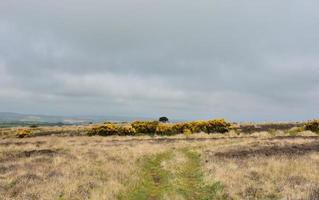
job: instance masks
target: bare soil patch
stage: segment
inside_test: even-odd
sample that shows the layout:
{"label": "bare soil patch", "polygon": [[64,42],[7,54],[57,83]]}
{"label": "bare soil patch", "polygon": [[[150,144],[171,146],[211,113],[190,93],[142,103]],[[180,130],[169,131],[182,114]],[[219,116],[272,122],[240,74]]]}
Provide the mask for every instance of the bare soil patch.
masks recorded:
{"label": "bare soil patch", "polygon": [[12,160],[13,161],[17,159],[33,157],[42,156],[49,157],[53,157],[61,154],[63,153],[59,150],[45,149],[41,149],[39,150],[31,150],[25,151],[9,152],[5,152],[0,160],[1,162],[8,161]]}
{"label": "bare soil patch", "polygon": [[43,155],[48,156],[53,156],[57,154],[59,154],[58,150],[45,149],[39,150],[24,151],[18,154],[17,153],[18,157],[24,157],[39,156]]}
{"label": "bare soil patch", "polygon": [[35,142],[2,142],[1,141],[0,146],[7,146],[14,145],[18,146],[29,145],[29,144],[34,145],[42,145],[47,143],[44,141],[37,141]]}

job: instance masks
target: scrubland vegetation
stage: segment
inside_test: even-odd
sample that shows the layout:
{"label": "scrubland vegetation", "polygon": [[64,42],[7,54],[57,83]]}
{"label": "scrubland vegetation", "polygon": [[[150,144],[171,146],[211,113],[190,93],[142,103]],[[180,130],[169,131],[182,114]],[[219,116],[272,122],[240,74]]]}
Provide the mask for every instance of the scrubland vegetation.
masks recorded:
{"label": "scrubland vegetation", "polygon": [[304,123],[272,123],[256,124],[250,123],[242,124],[230,123],[223,120],[209,120],[179,123],[162,123],[154,121],[138,121],[130,123],[108,123],[77,126],[49,127],[2,128],[0,144],[0,199],[15,199],[19,200],[38,199],[57,199],[61,200],[78,199],[119,199],[123,200],[144,199],[168,199],[177,200],[200,199],[281,199],[314,200],[319,199],[319,125],[317,120]]}
{"label": "scrubland vegetation", "polygon": [[231,124],[226,122],[224,119],[219,119],[215,120],[201,121],[196,121],[180,123],[162,123],[155,121],[136,121],[131,123],[125,124],[119,124],[107,123],[103,125],[95,127],[88,131],[88,135],[92,136],[95,135],[105,136],[116,135],[136,135],[140,134],[149,135],[164,135],[168,136],[186,133],[187,132],[198,133],[202,132],[207,133],[224,133],[230,131]]}

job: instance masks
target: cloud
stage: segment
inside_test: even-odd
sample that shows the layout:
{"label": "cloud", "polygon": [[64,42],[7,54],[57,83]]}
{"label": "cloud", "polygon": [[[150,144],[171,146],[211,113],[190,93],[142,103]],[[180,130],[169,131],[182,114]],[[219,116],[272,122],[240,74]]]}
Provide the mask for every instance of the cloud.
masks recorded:
{"label": "cloud", "polygon": [[112,114],[150,116],[167,115],[172,117],[185,119],[223,117],[233,120],[296,120],[314,118],[318,116],[319,84],[318,48],[319,43],[318,14],[319,3],[314,0],[303,2],[295,0],[265,1],[239,0],[213,1],[204,0],[200,2],[176,0],[133,1],[123,0],[98,1],[94,0],[89,2],[83,0],[49,1],[32,0],[28,1],[6,0],[0,3],[0,110],[17,112],[21,111],[51,114]]}

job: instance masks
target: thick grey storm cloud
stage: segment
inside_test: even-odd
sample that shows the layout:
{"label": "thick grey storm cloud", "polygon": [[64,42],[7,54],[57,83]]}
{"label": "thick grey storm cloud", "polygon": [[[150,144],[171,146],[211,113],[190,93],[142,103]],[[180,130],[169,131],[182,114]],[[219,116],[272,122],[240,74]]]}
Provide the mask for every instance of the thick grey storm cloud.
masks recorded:
{"label": "thick grey storm cloud", "polygon": [[202,0],[198,1],[184,0],[109,0],[105,1],[93,0],[67,0],[63,1],[45,0],[1,0],[0,5],[0,110],[18,112],[66,115],[101,115],[156,116],[165,115],[172,118],[190,119],[224,117],[231,120],[301,120],[319,117],[319,2],[315,0],[270,0],[266,1],[258,0]]}

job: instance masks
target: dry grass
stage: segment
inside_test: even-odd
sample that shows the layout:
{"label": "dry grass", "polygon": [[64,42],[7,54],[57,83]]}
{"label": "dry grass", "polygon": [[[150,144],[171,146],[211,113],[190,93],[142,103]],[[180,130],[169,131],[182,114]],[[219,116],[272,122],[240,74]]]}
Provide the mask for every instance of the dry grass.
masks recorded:
{"label": "dry grass", "polygon": [[[307,152],[293,156],[289,155],[257,156],[234,158],[215,157],[215,153],[228,152],[243,149],[257,150],[259,148],[271,146],[299,145],[318,141],[318,137],[274,138],[272,134],[238,135],[235,131],[225,135],[212,135],[200,134],[192,135],[187,139],[181,135],[169,137],[152,137],[148,136],[130,137],[113,136],[109,137],[89,137],[83,136],[69,137],[46,136],[20,139],[14,138],[1,139],[0,144],[0,199],[15,199],[19,200],[42,199],[116,199],[118,193],[125,191],[128,186],[139,180],[138,174],[139,170],[137,161],[145,157],[177,149],[187,148],[196,150],[202,154],[205,176],[207,181],[220,181],[229,195],[235,199],[257,199],[269,197],[288,199],[314,199],[318,198],[319,173],[315,173],[319,170],[319,152]],[[180,164],[185,162],[184,157],[175,151],[173,162],[167,161],[162,164],[165,169],[176,169],[173,164]],[[174,199],[172,196],[165,199]]]}
{"label": "dry grass", "polygon": [[[220,181],[225,187],[228,194],[234,199],[285,199],[302,200],[307,199],[311,200],[315,199],[319,199],[319,173],[317,173],[319,169],[319,155],[318,148],[312,152],[310,148],[302,148],[307,152],[302,152],[301,147],[307,145],[311,144],[315,141],[314,147],[319,147],[318,139],[296,139],[294,140],[281,140],[250,142],[239,145],[232,145],[222,149],[211,148],[207,148],[203,156],[204,169],[207,181],[214,179]],[[294,151],[293,149],[299,147],[301,149]],[[274,147],[278,151],[271,151]],[[288,151],[283,150],[288,147]]]}
{"label": "dry grass", "polygon": [[123,188],[128,178],[134,179],[135,163],[137,159],[143,156],[161,152],[166,150],[171,145],[159,145],[146,143],[136,144],[132,142],[124,145],[111,143],[109,138],[93,137],[69,137],[65,138],[57,137],[43,137],[41,138],[31,138],[19,140],[15,139],[5,140],[0,143],[0,169],[1,173],[0,182],[0,199],[87,199],[114,199],[117,192]]}

